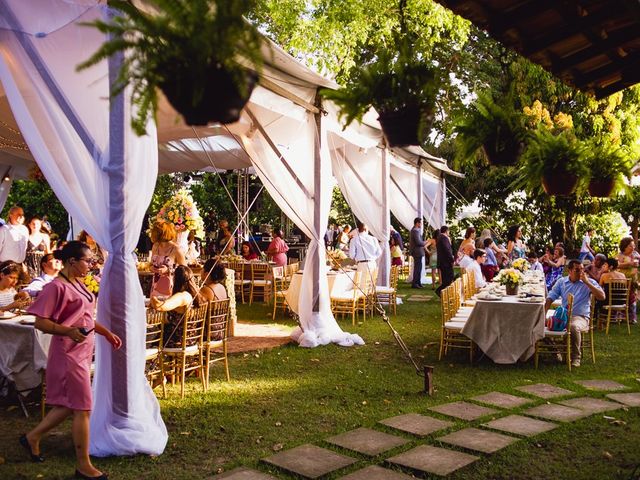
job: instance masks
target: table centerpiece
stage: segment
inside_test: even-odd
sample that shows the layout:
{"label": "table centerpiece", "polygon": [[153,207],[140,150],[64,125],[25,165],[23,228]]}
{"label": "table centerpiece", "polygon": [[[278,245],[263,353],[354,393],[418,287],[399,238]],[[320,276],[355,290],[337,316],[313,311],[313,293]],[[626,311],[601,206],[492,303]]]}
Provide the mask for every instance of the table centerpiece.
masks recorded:
{"label": "table centerpiece", "polygon": [[514,268],[509,268],[500,271],[498,275],[494,279],[494,281],[500,284],[505,286],[506,290],[506,295],[517,295],[519,285],[522,281],[523,277],[522,273],[518,270]]}

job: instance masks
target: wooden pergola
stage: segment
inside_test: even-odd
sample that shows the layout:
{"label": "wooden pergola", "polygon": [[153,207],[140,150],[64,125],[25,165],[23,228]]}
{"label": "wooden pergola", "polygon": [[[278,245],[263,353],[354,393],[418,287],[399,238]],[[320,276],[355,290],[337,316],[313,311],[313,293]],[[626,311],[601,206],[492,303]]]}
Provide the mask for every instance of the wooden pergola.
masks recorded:
{"label": "wooden pergola", "polygon": [[565,82],[585,91],[594,93],[597,98],[602,98],[640,82],[640,0],[436,0],[441,4],[485,30],[496,39],[554,74]]}

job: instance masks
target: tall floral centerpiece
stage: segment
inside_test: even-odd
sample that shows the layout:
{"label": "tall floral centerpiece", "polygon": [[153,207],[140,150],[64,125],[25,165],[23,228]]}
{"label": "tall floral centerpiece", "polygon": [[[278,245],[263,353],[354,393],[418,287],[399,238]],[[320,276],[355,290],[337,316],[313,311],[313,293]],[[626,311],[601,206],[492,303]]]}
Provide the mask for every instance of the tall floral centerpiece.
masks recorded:
{"label": "tall floral centerpiece", "polygon": [[515,269],[523,273],[524,273],[530,269],[530,265],[528,261],[524,258],[518,258],[513,261],[511,265],[513,269]]}
{"label": "tall floral centerpiece", "polygon": [[505,286],[507,295],[517,295],[518,285],[521,283],[523,276],[521,272],[515,268],[509,268],[501,271],[499,273],[494,279],[498,283]]}
{"label": "tall floral centerpiece", "polygon": [[188,235],[190,231],[194,231],[197,237],[204,237],[204,223],[202,218],[199,213],[197,206],[187,189],[181,189],[175,195],[165,202],[156,216],[156,219],[174,224],[174,226],[178,234],[177,238],[177,242],[183,252],[186,253],[188,246]]}

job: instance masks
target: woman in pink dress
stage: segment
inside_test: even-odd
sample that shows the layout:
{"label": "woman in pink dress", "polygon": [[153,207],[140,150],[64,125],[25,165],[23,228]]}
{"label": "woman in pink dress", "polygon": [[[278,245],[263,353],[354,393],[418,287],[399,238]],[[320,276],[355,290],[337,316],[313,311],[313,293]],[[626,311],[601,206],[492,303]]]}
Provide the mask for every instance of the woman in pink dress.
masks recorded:
{"label": "woman in pink dress", "polygon": [[76,478],[86,478],[107,479],[106,475],[95,468],[89,459],[89,421],[92,404],[90,370],[94,348],[94,332],[103,335],[115,350],[122,345],[120,338],[94,320],[95,296],[85,288],[82,279],[90,270],[93,262],[92,253],[87,245],[77,240],[66,244],[63,249],[54,252],[55,257],[63,262],[63,268],[56,279],[46,285],[35,301],[28,309],[28,313],[36,316],[35,328],[52,335],[46,373],[47,403],[53,406],[43,420],[32,430],[20,438],[20,443],[29,453],[33,461],[40,462],[45,461],[40,453],[40,441],[43,435],[58,425],[69,416],[73,416],[72,433],[77,459]]}
{"label": "woman in pink dress", "polygon": [[267,249],[266,253],[271,256],[274,263],[278,266],[287,266],[287,257],[286,253],[289,249],[289,248],[283,239],[283,233],[281,229],[276,229],[274,233],[274,237],[272,241],[269,245]]}

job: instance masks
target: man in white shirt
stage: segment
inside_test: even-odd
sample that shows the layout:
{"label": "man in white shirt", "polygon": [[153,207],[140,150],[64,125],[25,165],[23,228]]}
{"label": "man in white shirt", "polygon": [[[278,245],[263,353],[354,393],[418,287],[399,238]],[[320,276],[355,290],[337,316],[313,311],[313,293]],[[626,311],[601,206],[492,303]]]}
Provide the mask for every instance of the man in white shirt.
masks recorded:
{"label": "man in white shirt", "polygon": [[54,254],[50,253],[43,256],[40,263],[42,274],[34,279],[22,290],[28,293],[32,297],[36,297],[42,290],[44,286],[56,278],[62,267],[62,264],[60,260],[54,258]]}
{"label": "man in white shirt", "polygon": [[27,244],[29,237],[29,231],[24,225],[24,212],[22,208],[18,206],[13,206],[9,211],[7,224],[0,228],[0,263],[9,260],[20,264],[24,262],[26,254]]}
{"label": "man in white shirt", "polygon": [[467,268],[474,273],[475,280],[475,284],[476,288],[480,288],[485,287],[487,283],[483,276],[481,269],[481,265],[486,261],[487,256],[485,251],[481,249],[476,249],[473,254],[473,259]]}
{"label": "man in white shirt", "polygon": [[474,262],[474,258],[473,257],[466,254],[465,253],[459,263],[460,268],[465,269],[465,270],[471,268],[471,266]]}
{"label": "man in white shirt", "polygon": [[362,277],[366,274],[370,275],[373,283],[374,279],[374,273],[377,269],[377,260],[382,252],[381,248],[377,239],[369,234],[366,226],[363,222],[357,221],[358,234],[352,238],[349,248],[349,257],[356,261],[358,271],[363,272]]}
{"label": "man in white shirt", "polygon": [[589,228],[585,234],[583,240],[581,248],[578,259],[581,261],[586,260],[593,262],[595,253],[594,249],[590,245],[592,239],[595,234],[595,229]]}

